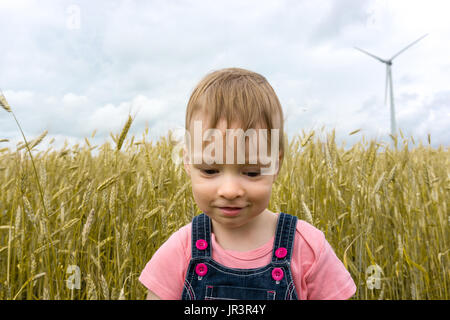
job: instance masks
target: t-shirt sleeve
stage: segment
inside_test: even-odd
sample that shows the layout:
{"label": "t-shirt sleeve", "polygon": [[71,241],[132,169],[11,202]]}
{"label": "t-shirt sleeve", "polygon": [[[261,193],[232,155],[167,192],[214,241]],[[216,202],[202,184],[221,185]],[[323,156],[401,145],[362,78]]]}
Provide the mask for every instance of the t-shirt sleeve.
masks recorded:
{"label": "t-shirt sleeve", "polygon": [[154,254],[141,273],[139,280],[145,287],[164,300],[180,300],[184,283],[185,273],[187,269],[190,257],[186,256],[186,240],[189,241],[186,234],[188,230],[185,226],[173,234],[169,238]]}
{"label": "t-shirt sleeve", "polygon": [[344,265],[336,255],[334,251],[322,232],[317,229],[321,236],[318,238],[321,244],[317,246],[316,258],[310,268],[305,275],[307,288],[308,288],[308,300],[345,300],[350,298],[356,293],[356,286],[350,274]]}

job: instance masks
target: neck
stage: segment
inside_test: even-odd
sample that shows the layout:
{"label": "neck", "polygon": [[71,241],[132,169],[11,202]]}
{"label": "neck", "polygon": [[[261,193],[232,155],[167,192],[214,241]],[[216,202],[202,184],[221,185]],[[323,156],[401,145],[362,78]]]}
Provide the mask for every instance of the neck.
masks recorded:
{"label": "neck", "polygon": [[235,227],[227,227],[220,224],[213,220],[211,220],[212,228],[216,241],[222,248],[235,251],[249,251],[257,248],[267,243],[275,234],[278,215],[274,213],[266,209],[266,210],[243,225]]}

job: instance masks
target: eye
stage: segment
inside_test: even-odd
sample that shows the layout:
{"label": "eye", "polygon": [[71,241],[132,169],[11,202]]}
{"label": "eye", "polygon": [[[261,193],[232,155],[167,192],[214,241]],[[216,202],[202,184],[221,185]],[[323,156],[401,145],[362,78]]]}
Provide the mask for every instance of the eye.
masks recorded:
{"label": "eye", "polygon": [[[218,171],[219,170],[211,169],[200,169],[200,171],[204,174],[209,176],[212,175],[216,174]],[[260,176],[260,171],[252,171],[250,172],[244,172],[244,174],[252,178],[254,178]]]}
{"label": "eye", "polygon": [[215,173],[217,170],[209,169],[201,169],[201,171],[207,175],[211,175]]}
{"label": "eye", "polygon": [[251,177],[256,177],[260,175],[260,174],[259,170],[258,172],[247,172],[246,174],[250,176]]}

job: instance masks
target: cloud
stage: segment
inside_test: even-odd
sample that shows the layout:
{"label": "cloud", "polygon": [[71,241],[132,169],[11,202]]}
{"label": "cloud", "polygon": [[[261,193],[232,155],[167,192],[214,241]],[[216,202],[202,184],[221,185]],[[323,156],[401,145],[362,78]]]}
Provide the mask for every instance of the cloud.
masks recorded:
{"label": "cloud", "polygon": [[441,145],[448,146],[448,138],[450,135],[450,130],[448,124],[448,119],[450,119],[450,91],[447,90],[436,93],[433,97],[426,97],[419,102],[421,103],[405,103],[409,107],[400,110],[398,118],[399,125],[403,128],[404,132],[413,137],[415,141],[422,140],[424,144],[429,133],[431,135],[432,141],[435,146]]}
{"label": "cloud", "polygon": [[[96,142],[108,138],[109,133],[120,131],[130,111],[137,114],[130,132],[141,133],[148,124],[152,137],[162,136],[170,128],[184,125],[185,108],[190,95],[197,82],[208,72],[225,67],[236,66],[259,72],[267,78],[276,91],[285,111],[287,131],[290,137],[304,129],[319,128],[324,125],[337,128],[336,138],[348,140],[348,133],[359,128],[368,136],[387,135],[390,130],[389,107],[384,104],[385,66],[352,48],[358,46],[386,58],[427,31],[430,35],[396,60],[393,66],[393,76],[398,125],[418,135],[424,135],[428,131],[444,144],[449,144],[447,129],[450,125],[448,118],[440,116],[448,106],[447,80],[450,67],[448,60],[450,45],[441,40],[450,36],[450,29],[445,13],[450,6],[446,2],[420,3],[416,2],[356,1],[230,1],[226,2],[206,1],[93,1],[80,0],[75,2],[1,1],[0,6],[0,34],[8,49],[0,51],[0,85],[28,135],[38,135],[45,129],[58,140],[65,136],[79,142],[97,128]],[[0,138],[19,137],[15,124],[8,115],[0,116]],[[80,10],[80,28],[68,28],[72,13],[66,9],[75,4]],[[359,136],[350,136],[355,143]]]}
{"label": "cloud", "polygon": [[365,26],[371,15],[369,9],[370,1],[366,0],[355,1],[351,0],[343,0],[339,1],[318,1],[319,6],[323,6],[326,12],[321,18],[314,31],[310,39],[313,44],[323,43],[325,41],[331,41],[339,39],[339,35],[347,29],[356,26],[356,27]]}
{"label": "cloud", "polygon": [[85,96],[79,96],[72,93],[68,93],[63,96],[62,101],[63,105],[66,107],[74,108],[82,106],[88,104],[88,98]]}
{"label": "cloud", "polygon": [[85,120],[86,127],[85,131],[90,131],[97,129],[99,134],[107,135],[110,132],[117,132],[121,130],[129,114],[139,116],[138,123],[143,124],[139,119],[144,119],[150,123],[156,122],[161,116],[165,110],[168,110],[168,106],[164,100],[150,99],[142,94],[134,98],[130,101],[121,103],[118,105],[108,104],[98,108]]}

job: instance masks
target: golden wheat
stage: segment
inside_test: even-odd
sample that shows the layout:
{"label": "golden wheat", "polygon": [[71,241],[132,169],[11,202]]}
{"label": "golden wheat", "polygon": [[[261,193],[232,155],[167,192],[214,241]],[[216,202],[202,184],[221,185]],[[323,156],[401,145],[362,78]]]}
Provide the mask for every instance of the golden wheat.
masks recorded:
{"label": "golden wheat", "polygon": [[2,91],[0,89],[0,106],[8,112],[12,112],[11,108],[4,95]]}
{"label": "golden wheat", "polygon": [[133,121],[133,118],[129,115],[127,120],[118,139],[117,144],[116,150],[119,151],[120,151],[126,136],[130,128]]}
{"label": "golden wheat", "polygon": [[86,275],[87,289],[87,299],[90,300],[97,300],[98,298],[97,294],[97,290],[90,274],[89,273]]}
{"label": "golden wheat", "polygon": [[81,237],[82,235],[82,247],[84,247],[86,242],[94,220],[95,214],[95,210],[93,209],[91,209],[84,226],[82,232]]}
{"label": "golden wheat", "polygon": [[[137,279],[148,260],[172,233],[200,212],[193,198],[190,180],[181,166],[175,166],[171,161],[171,153],[174,148],[169,139],[163,139],[155,144],[142,138],[128,137],[130,122],[129,117],[122,131],[114,137],[114,148],[108,142],[98,147],[99,155],[93,156],[89,140],[84,144],[36,153],[34,160],[39,173],[35,176],[31,158],[26,156],[27,150],[5,150],[0,156],[0,200],[0,268],[6,272],[0,273],[0,299],[143,299],[148,291]],[[323,144],[313,131],[294,139],[289,145],[280,175],[274,184],[269,209],[294,214],[323,231],[327,239],[354,279],[358,289],[354,299],[450,299],[448,265],[449,257],[447,201],[450,181],[448,149],[419,145],[412,149],[403,143],[402,148],[379,150],[381,144],[369,140],[369,146],[359,143],[346,150],[336,147],[334,131]],[[66,285],[69,275],[64,272],[71,264],[80,268],[81,289],[70,290]],[[381,288],[368,288],[366,270],[375,264],[382,269]],[[42,198],[39,190],[40,186],[33,177],[42,183]],[[34,139],[27,146],[31,147],[38,139]]]}

